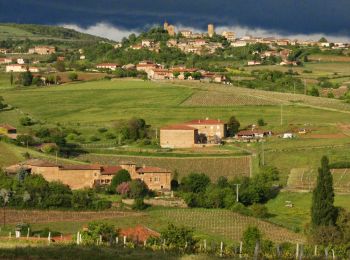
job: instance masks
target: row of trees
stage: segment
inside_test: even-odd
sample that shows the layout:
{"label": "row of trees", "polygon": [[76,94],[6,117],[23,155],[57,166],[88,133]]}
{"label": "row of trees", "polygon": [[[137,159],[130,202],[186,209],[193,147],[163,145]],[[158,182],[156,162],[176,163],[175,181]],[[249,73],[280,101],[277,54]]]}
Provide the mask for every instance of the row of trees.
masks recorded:
{"label": "row of trees", "polygon": [[[216,183],[212,183],[209,177],[204,174],[193,173],[181,179],[181,183],[173,182],[173,188],[176,187],[180,196],[184,198],[188,206],[193,207],[216,208],[224,208],[236,210],[246,214],[251,214],[263,217],[267,215],[266,209],[261,205],[277,195],[279,191],[279,186],[275,185],[279,178],[277,169],[272,167],[265,167],[261,169],[259,174],[257,174],[251,178],[247,177],[238,177],[229,182],[226,177],[219,177]],[[251,211],[243,206],[252,206]],[[239,194],[237,194],[237,185],[239,188]]]}

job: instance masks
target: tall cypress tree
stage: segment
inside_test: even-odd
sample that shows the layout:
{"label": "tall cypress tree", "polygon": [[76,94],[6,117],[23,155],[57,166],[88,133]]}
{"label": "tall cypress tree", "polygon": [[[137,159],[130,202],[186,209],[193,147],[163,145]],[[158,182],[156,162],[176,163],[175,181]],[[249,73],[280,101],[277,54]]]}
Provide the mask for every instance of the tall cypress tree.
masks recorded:
{"label": "tall cypress tree", "polygon": [[318,169],[318,174],[317,183],[313,193],[311,212],[312,224],[313,227],[324,226],[334,226],[336,222],[337,214],[337,210],[334,205],[334,201],[333,178],[329,166],[329,161],[327,157],[323,156],[321,160],[321,168]]}

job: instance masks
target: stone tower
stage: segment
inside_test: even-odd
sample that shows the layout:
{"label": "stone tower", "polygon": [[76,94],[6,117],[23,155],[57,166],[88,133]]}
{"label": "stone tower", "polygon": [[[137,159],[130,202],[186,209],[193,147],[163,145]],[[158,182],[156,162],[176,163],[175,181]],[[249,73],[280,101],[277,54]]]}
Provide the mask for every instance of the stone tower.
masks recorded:
{"label": "stone tower", "polygon": [[211,39],[213,37],[215,32],[214,29],[214,25],[212,24],[208,24],[208,35]]}

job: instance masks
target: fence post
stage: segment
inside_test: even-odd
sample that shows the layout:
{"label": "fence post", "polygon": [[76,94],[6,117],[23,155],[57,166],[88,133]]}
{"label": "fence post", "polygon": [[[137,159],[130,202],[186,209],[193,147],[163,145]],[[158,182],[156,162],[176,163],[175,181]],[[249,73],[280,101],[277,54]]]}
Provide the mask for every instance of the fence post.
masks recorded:
{"label": "fence post", "polygon": [[48,243],[50,246],[51,240],[51,232],[49,232],[48,237]]}
{"label": "fence post", "polygon": [[82,235],[83,234],[79,233],[79,244],[82,244]]}
{"label": "fence post", "polygon": [[317,250],[318,248],[317,247],[319,246],[315,245],[314,252],[314,256],[317,256]]}
{"label": "fence post", "polygon": [[239,254],[240,256],[238,257],[242,258],[243,242],[241,240],[240,243]]}
{"label": "fence post", "polygon": [[296,253],[295,258],[298,259],[299,253],[299,243],[297,243],[296,248]]}
{"label": "fence post", "polygon": [[299,256],[299,260],[302,260],[303,254],[303,245],[300,245],[300,251]]}
{"label": "fence post", "polygon": [[335,252],[333,248],[332,250],[332,259],[336,259],[335,256]]}
{"label": "fence post", "polygon": [[126,246],[126,236],[124,236],[123,239],[124,246]]}
{"label": "fence post", "polygon": [[220,247],[220,257],[223,257],[223,243],[221,240]]}
{"label": "fence post", "polygon": [[280,246],[279,243],[276,247],[277,258],[280,259],[281,254],[280,250]]}
{"label": "fence post", "polygon": [[118,245],[119,239],[117,235],[116,240],[116,245]]}
{"label": "fence post", "polygon": [[30,228],[28,228],[27,231],[27,239],[29,239],[30,232]]}
{"label": "fence post", "polygon": [[99,243],[101,246],[102,242],[102,235],[100,235],[99,238]]}
{"label": "fence post", "polygon": [[78,246],[80,243],[80,238],[79,240],[80,236],[80,232],[78,230],[77,235],[77,237],[76,242]]}
{"label": "fence post", "polygon": [[144,247],[146,247],[147,243],[147,238],[144,242]]}
{"label": "fence post", "polygon": [[207,242],[205,238],[204,243],[204,250],[206,253],[207,247]]}
{"label": "fence post", "polygon": [[9,238],[13,237],[12,236],[12,232],[10,230],[9,234]]}
{"label": "fence post", "polygon": [[328,248],[329,247],[325,248],[325,259],[328,259]]}
{"label": "fence post", "polygon": [[254,260],[257,260],[258,259],[259,251],[259,243],[257,240],[254,252]]}

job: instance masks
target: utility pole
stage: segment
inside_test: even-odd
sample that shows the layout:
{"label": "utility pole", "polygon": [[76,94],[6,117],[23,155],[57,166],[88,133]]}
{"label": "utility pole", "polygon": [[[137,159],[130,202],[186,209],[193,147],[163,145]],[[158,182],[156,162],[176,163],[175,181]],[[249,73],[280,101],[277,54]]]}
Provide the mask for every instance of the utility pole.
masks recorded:
{"label": "utility pole", "polygon": [[262,139],[262,164],[264,167],[265,163],[264,149],[264,142]]}
{"label": "utility pole", "polygon": [[236,202],[239,202],[239,186],[242,184],[234,184],[236,187]]}
{"label": "utility pole", "polygon": [[281,104],[280,115],[280,124],[283,125],[283,104]]}

